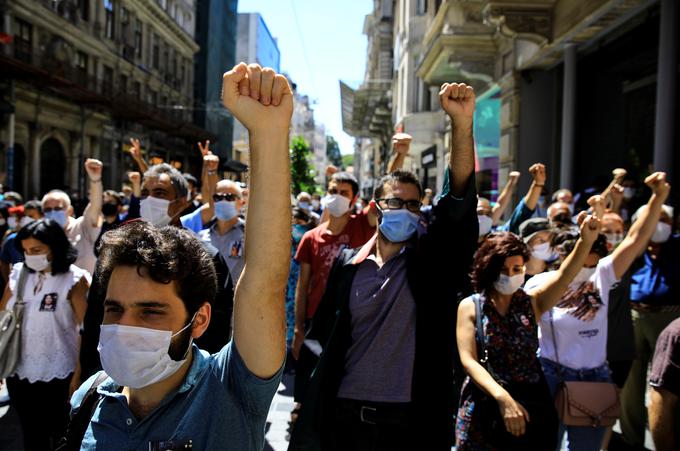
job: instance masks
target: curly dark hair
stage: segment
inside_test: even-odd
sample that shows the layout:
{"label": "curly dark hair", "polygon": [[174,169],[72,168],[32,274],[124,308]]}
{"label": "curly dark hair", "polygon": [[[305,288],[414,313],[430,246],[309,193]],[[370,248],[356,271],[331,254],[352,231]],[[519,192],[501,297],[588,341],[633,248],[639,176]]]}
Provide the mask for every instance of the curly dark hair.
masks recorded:
{"label": "curly dark hair", "polygon": [[16,236],[14,243],[17,250],[23,255],[24,251],[22,244],[23,241],[29,238],[33,238],[43,243],[49,247],[52,255],[51,266],[51,271],[53,275],[66,273],[70,270],[70,265],[76,261],[78,255],[77,251],[69,241],[62,227],[53,220],[44,218],[37,221],[32,222],[20,229]]}
{"label": "curly dark hair", "polygon": [[146,269],[146,275],[156,282],[164,284],[175,282],[177,294],[182,300],[190,316],[194,314],[204,302],[213,302],[217,289],[217,278],[212,258],[203,245],[194,235],[183,229],[170,226],[157,228],[145,222],[134,222],[110,231],[103,235],[99,251],[99,279],[102,291],[106,292],[112,272],[118,266],[137,266],[137,272],[142,276],[141,269]]}
{"label": "curly dark hair", "polygon": [[471,276],[474,289],[477,293],[481,293],[490,289],[498,278],[503,268],[506,258],[514,256],[521,256],[525,262],[529,260],[531,254],[528,246],[516,235],[510,232],[491,233],[481,245],[476,252],[473,260]]}

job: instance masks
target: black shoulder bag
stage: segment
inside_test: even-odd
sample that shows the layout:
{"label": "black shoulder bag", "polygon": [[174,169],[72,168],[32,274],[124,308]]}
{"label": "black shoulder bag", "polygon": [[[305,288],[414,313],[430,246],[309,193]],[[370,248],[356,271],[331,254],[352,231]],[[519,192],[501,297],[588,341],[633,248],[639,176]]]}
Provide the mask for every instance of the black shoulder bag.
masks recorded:
{"label": "black shoulder bag", "polygon": [[79,408],[71,418],[67,429],[66,436],[62,438],[58,446],[55,451],[77,451],[81,449],[81,444],[92,417],[101,398],[96,389],[107,379],[108,375],[102,371],[99,374],[84,396]]}

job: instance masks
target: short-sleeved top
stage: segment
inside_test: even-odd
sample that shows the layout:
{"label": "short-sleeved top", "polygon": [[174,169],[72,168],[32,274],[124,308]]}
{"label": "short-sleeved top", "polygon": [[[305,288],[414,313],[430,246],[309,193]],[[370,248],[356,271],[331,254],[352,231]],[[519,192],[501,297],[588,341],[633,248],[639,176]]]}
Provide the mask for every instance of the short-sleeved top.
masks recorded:
{"label": "short-sleeved top", "polygon": [[[264,446],[265,423],[271,402],[279,384],[283,368],[268,380],[261,379],[250,372],[239,354],[235,345],[231,341],[219,353],[211,355],[193,345],[193,362],[183,382],[178,389],[171,393],[147,416],[140,420],[135,417],[130,410],[125,396],[120,392],[120,387],[109,377],[96,390],[102,396],[95,409],[81,445],[81,450],[147,451],[160,442],[172,440],[177,448],[191,440],[193,451],[261,451]],[[71,401],[72,409],[77,410],[98,374],[94,374],[74,394]]]}
{"label": "short-sleeved top", "polygon": [[78,256],[74,264],[80,268],[86,270],[89,274],[93,274],[96,264],[96,257],[94,251],[95,243],[100,234],[101,228],[92,225],[86,216],[87,210],[82,216],[76,219],[70,218],[65,230],[68,239],[78,252]]}
{"label": "short-sleeved top", "polygon": [[[384,402],[410,402],[415,355],[416,325],[416,305],[407,280],[406,262],[406,248],[379,267],[373,254],[360,264],[352,283],[349,302],[351,317],[351,331],[352,343],[346,354],[345,363],[345,373],[338,392],[338,397],[365,401]],[[396,377],[375,378],[375,374],[400,375]]]}
{"label": "short-sleeved top", "polygon": [[244,249],[245,221],[239,218],[235,226],[223,234],[219,234],[216,223],[207,229],[200,231],[198,235],[202,241],[212,244],[222,255],[228,267],[233,286],[236,286],[244,267],[245,262],[243,257],[244,253]]}
{"label": "short-sleeved top", "polygon": [[193,212],[183,216],[181,216],[180,221],[183,227],[187,229],[192,231],[197,234],[204,229],[204,225],[202,219],[202,208],[198,208]]}
{"label": "short-sleeved top", "polygon": [[330,271],[335,260],[343,249],[360,247],[364,244],[375,234],[376,228],[370,226],[367,215],[362,212],[351,216],[342,233],[335,235],[328,234],[326,221],[317,227],[305,233],[298,247],[295,259],[298,263],[307,263],[311,265],[311,277],[308,291],[307,310],[307,320],[312,318],[324,293]]}
{"label": "short-sleeved top", "polygon": [[17,233],[15,232],[7,236],[7,237],[2,245],[2,249],[0,251],[0,261],[9,264],[15,264],[24,261],[24,257],[22,253],[16,248],[15,241]]}
{"label": "short-sleeved top", "polygon": [[[594,274],[586,282],[572,282],[558,304],[552,310],[554,333],[557,343],[557,356],[551,328],[550,312],[543,313],[539,323],[540,356],[572,369],[590,369],[599,367],[606,363],[608,316],[609,297],[612,286],[619,281],[615,276],[612,256],[600,259]],[[534,276],[528,281],[525,288],[528,291],[543,285],[554,276],[554,270]]]}
{"label": "short-sleeved top", "polygon": [[[64,379],[74,371],[78,357],[78,349],[79,327],[68,295],[72,287],[84,277],[89,281],[90,275],[84,270],[72,264],[68,272],[56,275],[48,273],[27,272],[23,294],[24,305],[21,341],[21,357],[15,373],[19,378],[26,379],[30,382],[49,381],[55,378]],[[9,287],[12,293],[7,308],[12,310],[17,298],[17,285],[24,263],[15,264],[9,277]]]}
{"label": "short-sleeved top", "polygon": [[680,235],[675,235],[661,245],[661,251],[655,260],[646,251],[641,259],[642,263],[633,274],[631,280],[631,301],[654,306],[680,306],[680,284],[676,281],[680,280],[680,260],[678,256],[680,252]]}
{"label": "short-sleeved top", "polygon": [[650,377],[650,385],[657,388],[662,388],[680,397],[680,319],[676,319],[667,326],[658,337],[655,350]]}

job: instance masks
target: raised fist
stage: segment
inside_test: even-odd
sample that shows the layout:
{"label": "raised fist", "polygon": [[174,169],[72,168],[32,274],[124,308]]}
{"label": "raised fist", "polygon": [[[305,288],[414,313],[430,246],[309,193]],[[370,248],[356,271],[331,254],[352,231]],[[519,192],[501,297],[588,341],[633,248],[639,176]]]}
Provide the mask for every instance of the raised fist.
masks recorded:
{"label": "raised fist", "polygon": [[670,192],[670,185],[666,181],[666,172],[655,172],[649,176],[645,179],[645,183],[652,191],[656,195],[661,197],[665,202]]}
{"label": "raised fist", "polygon": [[339,170],[336,166],[332,165],[330,165],[326,167],[326,176],[329,177],[338,172]]}
{"label": "raised fist", "polygon": [[521,176],[521,173],[518,171],[513,171],[509,173],[508,178],[508,182],[512,184],[513,185],[517,184]]}
{"label": "raised fist", "polygon": [[546,181],[546,171],[545,166],[541,163],[536,163],[529,168],[529,172],[532,176],[534,182],[538,185],[544,185]]}
{"label": "raised fist", "polygon": [[256,64],[250,64],[240,63],[223,75],[222,101],[225,107],[250,131],[256,130],[263,131],[276,129],[288,132],[293,109],[293,100],[292,91],[286,77],[276,73],[272,68],[262,68]]}
{"label": "raised fist", "polygon": [[594,217],[595,216],[598,218],[602,218],[605,212],[606,208],[606,201],[604,197],[600,195],[595,195],[590,197],[587,201],[588,205],[592,208]]}
{"label": "raised fist", "polygon": [[610,198],[611,197],[612,201],[622,201],[623,199],[624,191],[624,187],[618,184],[615,184],[611,189],[609,193]]}
{"label": "raised fist", "polygon": [[621,183],[627,174],[626,170],[622,168],[617,168],[612,171],[613,178],[617,183]]}
{"label": "raised fist", "polygon": [[130,138],[131,147],[129,148],[129,152],[133,159],[138,160],[142,158],[141,149],[141,145],[139,139],[134,138]]}
{"label": "raised fist", "polygon": [[396,133],[392,138],[392,142],[393,148],[395,152],[403,155],[407,155],[409,150],[412,139],[411,135],[404,133]]}
{"label": "raised fist", "polygon": [[463,83],[444,83],[441,88],[439,94],[441,105],[448,115],[453,119],[457,117],[464,117],[472,120],[475,108],[475,94],[473,88]]}
{"label": "raised fist", "polygon": [[211,152],[203,157],[203,164],[206,170],[210,172],[216,172],[219,166],[219,158],[217,155],[213,155]]}
{"label": "raised fist", "polygon": [[97,181],[101,180],[103,165],[101,161],[94,159],[90,159],[88,158],[85,162],[85,169],[87,173],[90,180],[93,181]]}
{"label": "raised fist", "polygon": [[587,216],[581,224],[580,229],[581,238],[583,242],[590,246],[595,242],[599,234],[601,226],[599,219],[593,216]]}
{"label": "raised fist", "polygon": [[211,151],[209,150],[210,142],[209,140],[206,140],[204,144],[200,142],[197,143],[200,151],[203,157],[204,157],[209,154],[211,154]]}
{"label": "raised fist", "polygon": [[141,175],[139,172],[133,171],[135,172],[130,172],[128,173],[128,177],[129,181],[134,185],[132,186],[140,185],[141,183]]}

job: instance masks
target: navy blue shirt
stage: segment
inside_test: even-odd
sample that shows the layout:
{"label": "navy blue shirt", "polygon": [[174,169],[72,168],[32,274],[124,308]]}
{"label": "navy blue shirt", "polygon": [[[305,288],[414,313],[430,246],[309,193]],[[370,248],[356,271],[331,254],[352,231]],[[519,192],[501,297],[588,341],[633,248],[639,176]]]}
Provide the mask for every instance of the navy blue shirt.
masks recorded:
{"label": "navy blue shirt", "polygon": [[6,263],[11,264],[15,264],[24,261],[24,256],[16,247],[14,242],[18,233],[14,232],[12,234],[8,235],[4,242],[0,251],[0,260]]}
{"label": "navy blue shirt", "polygon": [[[146,451],[155,443],[172,440],[176,445],[191,441],[193,450],[219,451],[237,451],[262,450],[264,446],[264,429],[269,407],[280,382],[282,369],[269,380],[260,379],[249,371],[232,342],[226,345],[219,353],[212,355],[193,346],[193,362],[182,385],[163,400],[160,405],[147,416],[140,420],[133,415],[123,394],[118,392],[121,388],[109,377],[96,390],[102,397],[97,406],[83,440],[81,450]],[[77,410],[85,394],[96,378],[96,374],[90,378],[75,392],[71,401],[72,409]]]}
{"label": "navy blue shirt", "polygon": [[642,257],[643,263],[633,274],[631,280],[631,301],[656,306],[680,305],[680,293],[678,284],[675,280],[680,280],[680,260],[678,256],[680,252],[680,235],[675,235],[661,245],[661,250],[656,259],[652,259],[647,251]]}

